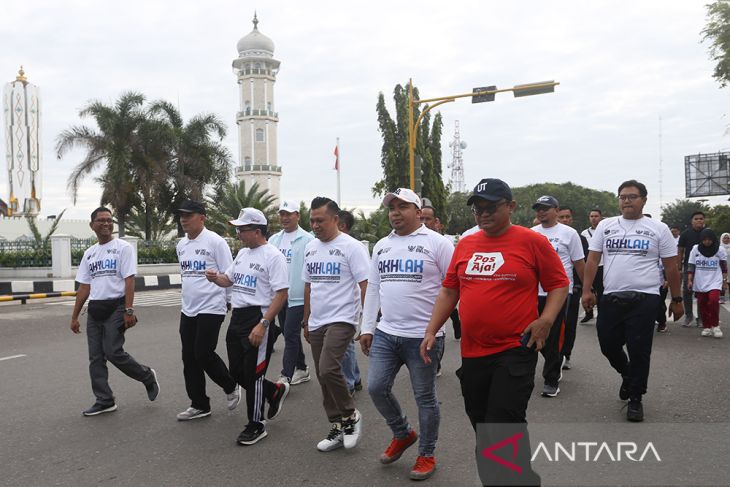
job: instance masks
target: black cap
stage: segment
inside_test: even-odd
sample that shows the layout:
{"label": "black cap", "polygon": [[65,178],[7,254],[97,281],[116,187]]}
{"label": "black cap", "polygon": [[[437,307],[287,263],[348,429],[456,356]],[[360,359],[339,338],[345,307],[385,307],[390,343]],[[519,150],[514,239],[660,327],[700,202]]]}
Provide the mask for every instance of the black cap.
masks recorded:
{"label": "black cap", "polygon": [[179,213],[190,213],[188,214],[197,213],[202,215],[206,215],[206,211],[205,207],[202,203],[191,200],[185,200],[181,205],[176,211]]}
{"label": "black cap", "polygon": [[539,197],[536,202],[532,205],[532,209],[536,209],[541,206],[548,207],[558,208],[559,204],[558,200],[554,197],[549,195],[544,195]]}
{"label": "black cap", "polygon": [[482,199],[490,201],[498,201],[505,198],[508,201],[512,201],[513,196],[510,187],[503,180],[492,178],[484,178],[475,186],[473,194],[467,201],[467,205],[472,205],[476,199]]}

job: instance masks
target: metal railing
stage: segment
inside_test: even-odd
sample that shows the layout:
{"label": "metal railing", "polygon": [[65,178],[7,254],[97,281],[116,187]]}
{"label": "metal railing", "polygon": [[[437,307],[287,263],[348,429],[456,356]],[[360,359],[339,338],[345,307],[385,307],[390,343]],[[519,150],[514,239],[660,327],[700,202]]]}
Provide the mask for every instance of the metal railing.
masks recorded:
{"label": "metal railing", "polygon": [[252,116],[269,117],[278,118],[278,113],[272,110],[264,109],[251,109],[249,108],[242,111],[237,112],[237,118]]}

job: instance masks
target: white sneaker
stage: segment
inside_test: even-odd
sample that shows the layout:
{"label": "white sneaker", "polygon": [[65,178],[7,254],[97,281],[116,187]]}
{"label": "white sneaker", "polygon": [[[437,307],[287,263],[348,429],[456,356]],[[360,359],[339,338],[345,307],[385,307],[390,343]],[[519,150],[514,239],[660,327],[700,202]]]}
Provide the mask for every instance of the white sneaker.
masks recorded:
{"label": "white sneaker", "polygon": [[241,400],[241,385],[236,384],[234,391],[231,393],[226,395],[227,402],[227,406],[229,410],[233,410],[237,407]]}
{"label": "white sneaker", "polygon": [[721,338],[723,337],[723,333],[720,328],[719,326],[712,328],[713,337],[716,338]]}
{"label": "white sneaker", "polygon": [[323,452],[327,452],[343,447],[343,431],[339,423],[333,423],[331,429],[326,438],[321,441],[317,444],[317,449]]}
{"label": "white sneaker", "polygon": [[211,415],[211,410],[205,411],[201,410],[191,407],[189,407],[184,411],[176,415],[178,421],[187,421],[206,417]]}
{"label": "white sneaker", "polygon": [[291,380],[287,377],[283,375],[280,375],[276,382],[281,384],[286,383],[291,384]]}
{"label": "white sneaker", "polygon": [[701,332],[701,336],[706,337],[712,337],[713,335],[713,329],[711,328],[703,328]]}
{"label": "white sneaker", "polygon": [[353,415],[347,419],[343,419],[342,425],[344,448],[349,449],[354,448],[358,443],[361,435],[362,427],[362,418],[360,412],[356,409]]}
{"label": "white sneaker", "polygon": [[310,381],[311,378],[308,367],[304,369],[295,369],[292,377],[289,385],[295,385]]}

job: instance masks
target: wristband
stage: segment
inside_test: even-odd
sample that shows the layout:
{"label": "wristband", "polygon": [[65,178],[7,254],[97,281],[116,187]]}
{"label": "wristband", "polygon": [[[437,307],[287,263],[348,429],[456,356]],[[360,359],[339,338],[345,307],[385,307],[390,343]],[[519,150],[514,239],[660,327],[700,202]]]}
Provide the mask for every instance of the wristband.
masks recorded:
{"label": "wristband", "polygon": [[683,298],[680,296],[676,296],[678,297],[672,297],[671,299],[672,303],[681,303],[683,302]]}

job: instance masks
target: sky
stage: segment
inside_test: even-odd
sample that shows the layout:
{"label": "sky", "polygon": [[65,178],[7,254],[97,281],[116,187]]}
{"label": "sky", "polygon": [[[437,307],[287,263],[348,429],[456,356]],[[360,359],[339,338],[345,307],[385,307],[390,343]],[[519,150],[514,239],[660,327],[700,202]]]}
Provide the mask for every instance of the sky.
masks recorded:
{"label": "sky", "polygon": [[[424,98],[466,93],[474,87],[492,85],[500,88],[551,79],[561,83],[553,94],[519,98],[503,92],[493,103],[471,104],[467,98],[438,107],[444,119],[443,158],[446,183],[455,121],[460,121],[466,186],[471,189],[483,177],[499,177],[512,186],[566,181],[613,193],[622,181],[634,178],[647,184],[650,199],[645,210],[658,214],[660,205],[684,197],[684,155],[730,149],[727,111],[730,89],[721,89],[712,77],[713,65],[701,34],[706,21],[705,1],[475,1],[365,2],[317,1],[138,1],[119,2],[30,0],[4,3],[0,23],[0,80],[13,81],[21,63],[30,82],[40,86],[42,99],[43,216],[68,208],[65,218],[85,218],[98,203],[101,191],[90,177],[82,187],[75,206],[66,188],[66,178],[84,154],[72,151],[59,161],[53,152],[58,133],[73,125],[94,123],[78,118],[78,111],[92,99],[112,103],[123,91],[140,90],[150,100],[164,99],[178,104],[185,120],[199,113],[216,113],[229,125],[224,143],[238,161],[238,136],[235,118],[239,103],[238,85],[230,64],[238,55],[235,43],[252,30],[252,16],[257,10],[260,31],[272,39],[281,65],[275,88],[275,109],[279,114],[279,164],[283,168],[282,197],[308,201],[316,195],[336,196],[333,148],[340,137],[343,206],[373,210],[378,204],[370,189],[381,176],[380,153],[382,144],[375,111],[378,93],[383,92],[393,114],[392,89],[412,78]],[[0,197],[7,201],[7,171],[0,172]],[[709,203],[726,203],[727,197],[715,197]]]}

